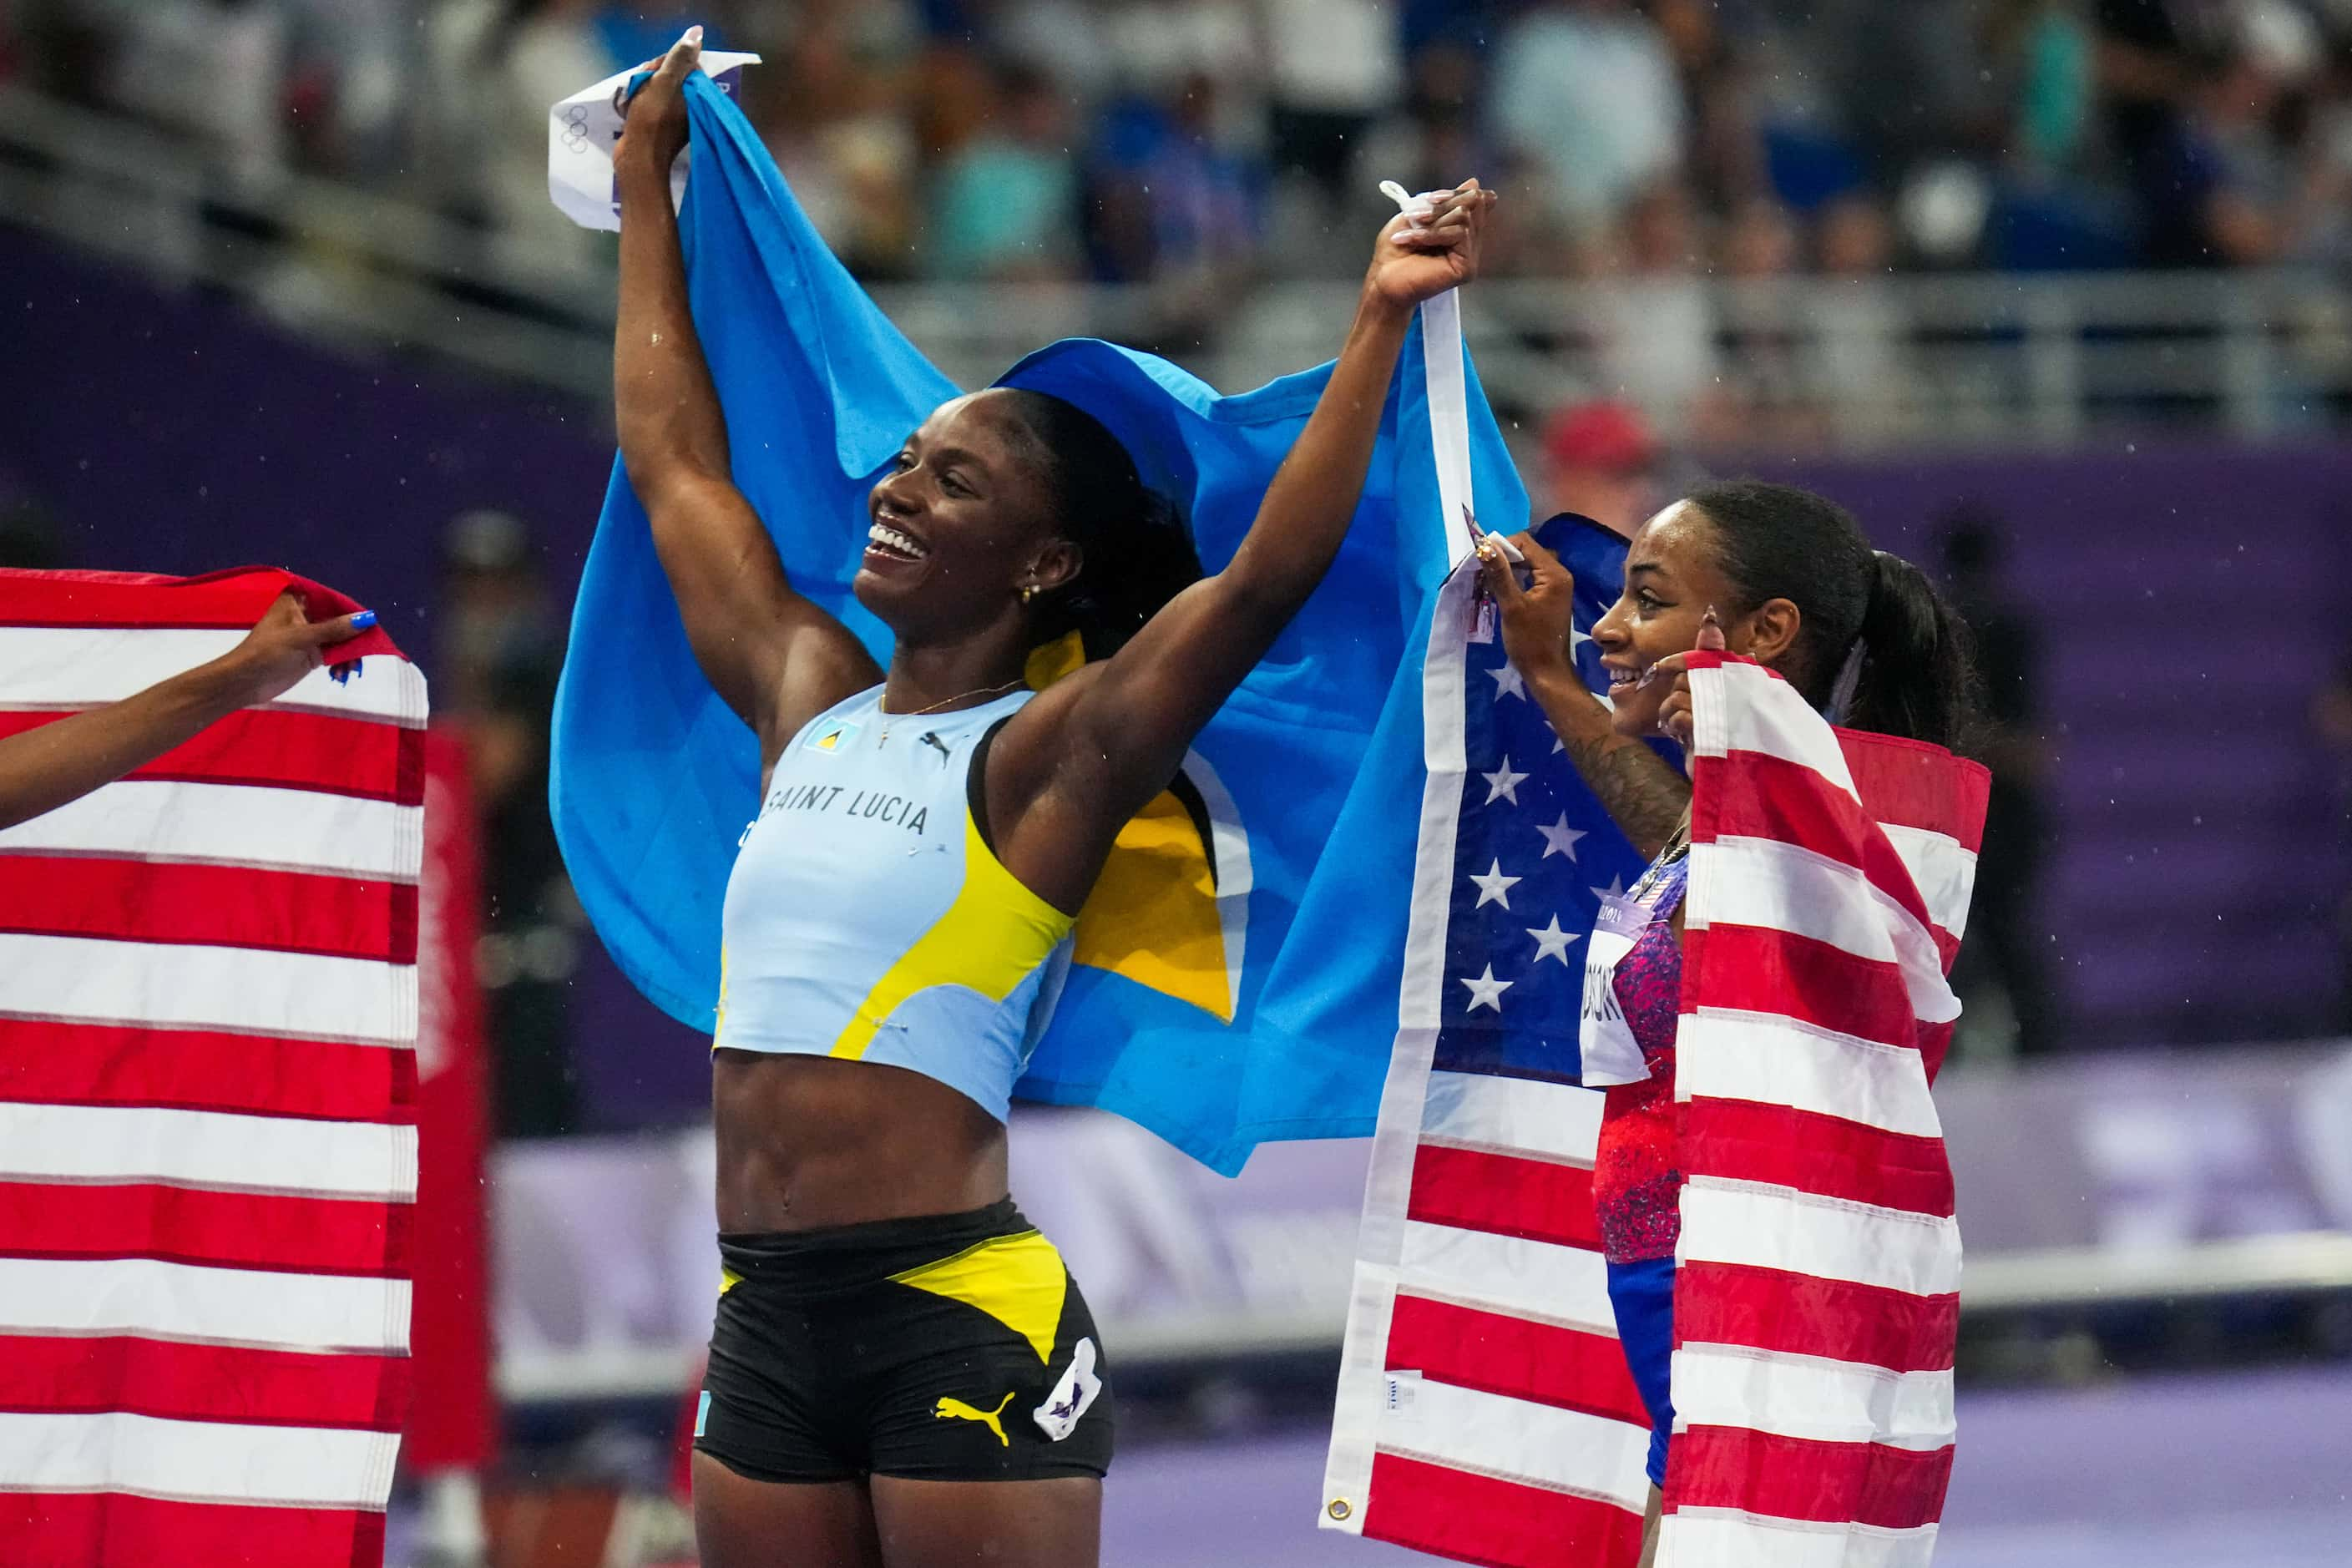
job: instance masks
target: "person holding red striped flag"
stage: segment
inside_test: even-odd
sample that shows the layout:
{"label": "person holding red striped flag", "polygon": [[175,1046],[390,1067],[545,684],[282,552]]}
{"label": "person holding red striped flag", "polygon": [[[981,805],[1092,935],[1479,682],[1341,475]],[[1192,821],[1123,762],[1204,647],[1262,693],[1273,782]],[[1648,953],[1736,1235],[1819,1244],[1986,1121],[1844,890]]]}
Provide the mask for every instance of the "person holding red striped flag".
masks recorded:
{"label": "person holding red striped flag", "polygon": [[271,701],[321,665],[324,649],[348,641],[375,625],[375,613],[365,609],[312,623],[300,598],[291,589],[278,597],[243,641],[217,658],[164,679],[128,697],[65,719],[0,735],[0,831],[55,810],[138,769],[241,709]]}
{"label": "person holding red striped flag", "polygon": [[181,578],[114,572],[0,571],[0,1563],[133,1568],[162,1563],[378,1565],[409,1390],[419,1130],[419,971],[426,684],[368,612],[333,590],[271,567]]}
{"label": "person holding red striped flag", "polygon": [[[1650,518],[1631,543],[1622,596],[1591,631],[1611,686],[1596,698],[1574,671],[1571,574],[1531,536],[1480,547],[1507,652],[1584,783],[1651,866],[1630,890],[1607,897],[1585,949],[1580,1081],[1607,1090],[1591,1183],[1618,1335],[1653,1426],[1643,1564],[1925,1568],[1953,1453],[1952,1371],[1959,1255],[1950,1174],[1928,1090],[1959,1008],[1945,980],[1965,921],[1989,775],[1956,755],[1976,711],[1965,626],[1911,564],[1870,548],[1854,519],[1823,497],[1746,480],[1706,486]],[[1685,749],[1687,779],[1651,747],[1663,734]]]}

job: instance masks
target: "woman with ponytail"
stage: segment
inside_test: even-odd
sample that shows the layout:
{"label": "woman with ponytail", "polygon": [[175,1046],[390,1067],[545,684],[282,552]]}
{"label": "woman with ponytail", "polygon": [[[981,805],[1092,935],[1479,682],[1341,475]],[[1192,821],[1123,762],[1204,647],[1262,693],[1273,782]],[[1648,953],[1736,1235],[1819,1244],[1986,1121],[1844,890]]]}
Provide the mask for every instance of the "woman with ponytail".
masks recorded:
{"label": "woman with ponytail", "polygon": [[[1828,500],[1785,485],[1739,480],[1704,487],[1654,515],[1631,541],[1622,596],[1591,631],[1611,680],[1606,701],[1588,690],[1571,658],[1572,581],[1559,562],[1529,535],[1516,539],[1524,564],[1491,542],[1482,547],[1486,588],[1498,605],[1505,647],[1587,785],[1653,866],[1628,894],[1608,900],[1588,946],[1581,1039],[1586,1082],[1610,1084],[1592,1177],[1593,1198],[1620,1336],[1654,1428],[1647,1467],[1653,1488],[1643,1563],[1654,1554],[1674,1415],[1670,1383],[1687,1130],[1676,1105],[1675,1037],[1692,1004],[1685,984],[1684,907],[1693,833],[1693,784],[1654,745],[1662,737],[1693,747],[1692,656],[1702,649],[1752,662],[1777,676],[1819,715],[1800,718],[1913,742],[1923,763],[1965,744],[1976,708],[1966,627],[1913,565],[1871,548],[1853,517]],[[1622,1072],[1596,1070],[1603,1058],[1627,1064]]]}

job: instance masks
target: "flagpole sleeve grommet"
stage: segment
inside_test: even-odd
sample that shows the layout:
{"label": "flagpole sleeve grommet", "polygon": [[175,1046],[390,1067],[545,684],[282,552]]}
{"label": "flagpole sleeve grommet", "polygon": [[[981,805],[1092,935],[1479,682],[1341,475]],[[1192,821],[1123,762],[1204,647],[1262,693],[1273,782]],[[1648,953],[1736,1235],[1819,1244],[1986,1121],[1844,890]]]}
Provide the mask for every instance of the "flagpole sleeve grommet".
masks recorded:
{"label": "flagpole sleeve grommet", "polygon": [[1352,1516],[1353,1510],[1352,1505],[1344,1498],[1335,1498],[1328,1502],[1326,1512],[1333,1521],[1345,1521]]}

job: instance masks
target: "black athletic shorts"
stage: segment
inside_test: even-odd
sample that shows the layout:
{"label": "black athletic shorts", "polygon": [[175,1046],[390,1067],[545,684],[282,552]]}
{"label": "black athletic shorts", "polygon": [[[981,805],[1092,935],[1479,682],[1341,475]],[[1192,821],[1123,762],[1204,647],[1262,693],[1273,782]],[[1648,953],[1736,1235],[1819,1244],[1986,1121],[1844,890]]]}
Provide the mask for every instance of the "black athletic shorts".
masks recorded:
{"label": "black athletic shorts", "polygon": [[722,1288],[696,1425],[696,1447],[749,1479],[782,1482],[828,1482],[871,1474],[935,1480],[1016,1480],[1105,1474],[1112,1453],[1114,1415],[1097,1331],[1057,1250],[1006,1201],[978,1211],[794,1233],[721,1234]]}

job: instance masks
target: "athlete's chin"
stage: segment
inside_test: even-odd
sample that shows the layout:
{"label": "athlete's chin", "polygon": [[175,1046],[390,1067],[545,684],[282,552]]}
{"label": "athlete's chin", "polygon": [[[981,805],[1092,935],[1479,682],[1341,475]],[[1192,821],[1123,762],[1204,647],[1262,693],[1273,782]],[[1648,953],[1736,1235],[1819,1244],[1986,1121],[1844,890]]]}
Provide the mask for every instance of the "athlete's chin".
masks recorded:
{"label": "athlete's chin", "polygon": [[1615,734],[1633,739],[1643,739],[1654,735],[1662,700],[1645,692],[1637,692],[1618,702],[1612,711],[1612,725]]}
{"label": "athlete's chin", "polygon": [[919,598],[916,589],[920,574],[898,570],[900,563],[894,562],[886,566],[877,566],[870,552],[853,577],[851,587],[854,599],[895,631],[902,629],[901,622],[908,617]]}

